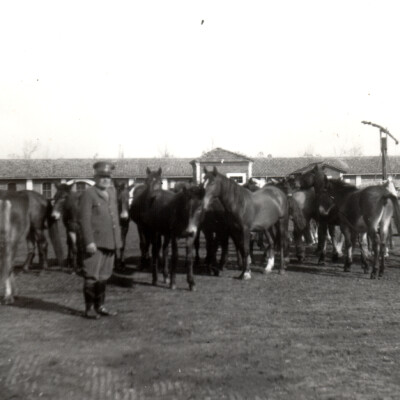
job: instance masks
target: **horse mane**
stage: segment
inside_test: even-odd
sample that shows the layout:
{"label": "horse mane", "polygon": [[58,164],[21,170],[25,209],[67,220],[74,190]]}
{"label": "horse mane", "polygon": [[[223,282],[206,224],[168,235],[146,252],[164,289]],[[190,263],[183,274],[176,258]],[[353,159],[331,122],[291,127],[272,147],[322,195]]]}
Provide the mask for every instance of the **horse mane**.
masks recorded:
{"label": "horse mane", "polygon": [[330,186],[332,186],[332,190],[336,192],[343,193],[348,193],[357,190],[357,187],[354,185],[346,182],[340,179],[331,179],[328,181]]}
{"label": "horse mane", "polygon": [[224,192],[229,193],[230,200],[233,203],[241,204],[244,200],[244,197],[246,193],[252,194],[250,193],[253,193],[246,189],[241,186],[235,181],[218,172],[217,174],[221,179],[221,181],[224,187]]}

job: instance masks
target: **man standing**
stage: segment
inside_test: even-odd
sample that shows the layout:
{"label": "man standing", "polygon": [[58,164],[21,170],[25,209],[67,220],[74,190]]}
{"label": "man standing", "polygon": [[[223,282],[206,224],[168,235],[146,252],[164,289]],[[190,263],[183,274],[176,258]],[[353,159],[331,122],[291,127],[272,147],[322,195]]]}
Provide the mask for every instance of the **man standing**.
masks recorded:
{"label": "man standing", "polygon": [[117,201],[115,189],[111,184],[111,172],[115,167],[111,163],[105,162],[97,162],[93,165],[94,171],[95,186],[89,188],[83,193],[80,203],[80,220],[84,244],[86,251],[83,269],[84,282],[85,316],[92,319],[98,319],[101,315],[105,316],[116,315],[116,312],[109,311],[104,306],[106,287],[106,282],[112,274],[114,264],[115,254],[121,247],[121,236],[119,223]]}

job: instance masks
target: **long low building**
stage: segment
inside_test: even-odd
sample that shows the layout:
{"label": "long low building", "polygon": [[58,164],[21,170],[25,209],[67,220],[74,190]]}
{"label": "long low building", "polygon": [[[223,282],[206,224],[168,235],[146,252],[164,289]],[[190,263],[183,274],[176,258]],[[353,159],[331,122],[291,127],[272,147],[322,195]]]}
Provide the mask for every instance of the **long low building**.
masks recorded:
{"label": "long low building", "polygon": [[[146,176],[146,168],[155,169],[162,168],[163,188],[173,188],[177,182],[188,181],[201,182],[204,172],[204,168],[211,168],[216,167],[222,173],[242,184],[250,178],[255,178],[262,184],[272,179],[286,176],[292,174],[299,174],[310,169],[317,163],[323,163],[328,176],[340,177],[359,186],[382,182],[382,162],[380,156],[346,157],[302,157],[288,158],[262,157],[252,158],[220,148],[216,148],[197,158],[138,158],[106,159],[116,165],[114,176],[115,181],[124,182],[130,184],[143,181]],[[33,189],[41,193],[47,198],[52,198],[56,190],[55,183],[67,183],[74,184],[74,190],[80,191],[85,190],[87,186],[93,184],[93,163],[97,160],[91,159],[1,159],[0,164],[0,189],[14,190]],[[400,186],[400,157],[389,157],[387,165],[388,175],[392,176],[396,187]]]}

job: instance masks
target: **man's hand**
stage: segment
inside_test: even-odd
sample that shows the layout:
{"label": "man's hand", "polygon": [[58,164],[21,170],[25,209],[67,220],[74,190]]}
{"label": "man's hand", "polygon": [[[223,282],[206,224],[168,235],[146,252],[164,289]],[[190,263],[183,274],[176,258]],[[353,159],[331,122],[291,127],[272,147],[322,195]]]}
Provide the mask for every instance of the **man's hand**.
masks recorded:
{"label": "man's hand", "polygon": [[86,246],[86,251],[87,253],[92,254],[96,253],[97,249],[96,245],[95,243],[91,243]]}

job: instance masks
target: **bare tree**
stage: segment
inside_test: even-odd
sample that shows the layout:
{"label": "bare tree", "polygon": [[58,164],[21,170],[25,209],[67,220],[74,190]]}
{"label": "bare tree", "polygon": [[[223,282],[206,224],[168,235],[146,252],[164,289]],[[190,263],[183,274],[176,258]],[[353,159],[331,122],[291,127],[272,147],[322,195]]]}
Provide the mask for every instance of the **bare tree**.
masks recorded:
{"label": "bare tree", "polygon": [[40,146],[39,139],[25,139],[23,144],[22,147],[22,152],[21,154],[13,153],[9,154],[7,158],[26,159],[31,159],[33,154],[38,150]]}
{"label": "bare tree", "polygon": [[158,149],[158,153],[159,153],[158,157],[161,158],[172,158],[174,157],[173,153],[169,150],[167,145],[166,144],[162,150]]}

